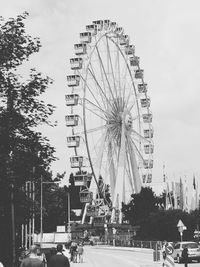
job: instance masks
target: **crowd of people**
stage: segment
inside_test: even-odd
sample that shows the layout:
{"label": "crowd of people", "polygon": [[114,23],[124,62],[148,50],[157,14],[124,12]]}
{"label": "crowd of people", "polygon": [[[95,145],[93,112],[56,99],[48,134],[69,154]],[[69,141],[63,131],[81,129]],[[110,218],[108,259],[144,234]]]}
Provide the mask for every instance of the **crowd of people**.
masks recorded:
{"label": "crowd of people", "polygon": [[72,242],[68,249],[65,245],[63,246],[62,244],[58,244],[56,248],[52,248],[46,255],[42,253],[41,249],[39,245],[34,245],[29,248],[31,249],[22,252],[19,259],[20,261],[20,267],[70,267],[70,262],[77,263],[82,263],[83,261],[83,256],[84,250],[82,242],[78,244],[74,242]]}

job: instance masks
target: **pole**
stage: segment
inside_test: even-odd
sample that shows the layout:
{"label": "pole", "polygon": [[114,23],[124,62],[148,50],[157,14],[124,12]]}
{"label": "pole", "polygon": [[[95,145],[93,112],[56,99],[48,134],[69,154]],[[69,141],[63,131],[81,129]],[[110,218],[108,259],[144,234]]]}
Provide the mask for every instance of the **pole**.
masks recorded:
{"label": "pole", "polygon": [[[29,217],[29,249],[30,247],[32,242],[31,239],[32,235],[31,237],[32,232],[32,228],[31,230],[32,226],[32,219],[33,218]],[[29,199],[33,200],[32,199],[32,182],[30,181],[29,180],[28,185]],[[30,208],[30,212],[31,210],[31,206],[33,205],[29,206]],[[31,215],[31,212],[30,213]]]}
{"label": "pole", "polygon": [[33,211],[32,220],[32,241],[34,245],[34,239],[35,225],[35,209],[34,204],[35,206],[34,202],[35,204],[35,182],[33,182],[33,200],[32,209],[33,207],[32,213]]}
{"label": "pole", "polygon": [[42,246],[43,232],[43,178],[41,175],[41,200],[40,215],[40,246]]}
{"label": "pole", "polygon": [[70,195],[69,190],[67,194],[68,196],[68,232],[72,232],[70,230]]}
{"label": "pole", "polygon": [[181,243],[183,240],[183,232],[180,232]]}
{"label": "pole", "polygon": [[24,245],[24,224],[22,224],[21,227],[21,246],[23,249]]}
{"label": "pole", "polygon": [[15,223],[14,208],[14,185],[12,182],[11,187],[11,213],[12,229],[12,257],[13,255],[12,260],[12,265],[13,267],[15,266],[16,258],[15,243],[16,239],[15,241]]}

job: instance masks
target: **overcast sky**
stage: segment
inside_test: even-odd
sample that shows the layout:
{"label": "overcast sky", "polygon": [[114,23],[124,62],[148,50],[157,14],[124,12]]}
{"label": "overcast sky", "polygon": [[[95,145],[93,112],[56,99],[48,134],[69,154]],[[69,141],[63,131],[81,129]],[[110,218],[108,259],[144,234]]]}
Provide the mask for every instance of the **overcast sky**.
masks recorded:
{"label": "overcast sky", "polygon": [[67,92],[66,75],[70,73],[69,58],[74,55],[73,46],[79,39],[79,33],[85,30],[85,25],[90,24],[93,20],[104,19],[109,19],[118,23],[130,37],[131,42],[136,46],[136,53],[140,58],[140,67],[144,69],[144,76],[149,88],[148,93],[151,99],[151,109],[153,113],[154,141],[155,146],[153,179],[156,183],[162,181],[162,167],[164,162],[169,179],[178,180],[181,175],[186,175],[188,182],[192,184],[193,173],[198,177],[200,165],[199,151],[200,147],[200,125],[199,121],[200,109],[200,87],[199,83],[200,73],[200,0],[125,0],[121,1],[111,0],[31,0],[0,0],[1,15],[6,18],[15,16],[27,10],[30,14],[26,22],[28,32],[33,36],[40,37],[43,46],[38,54],[33,55],[27,67],[35,66],[39,70],[53,78],[55,83],[50,87],[46,96],[47,101],[58,106],[54,116],[58,123],[58,127],[43,130],[51,140],[52,145],[57,148],[57,156],[61,159],[53,165],[54,171],[64,172],[67,167],[67,155],[66,142],[67,130],[65,126],[65,120],[66,110],[64,97]]}

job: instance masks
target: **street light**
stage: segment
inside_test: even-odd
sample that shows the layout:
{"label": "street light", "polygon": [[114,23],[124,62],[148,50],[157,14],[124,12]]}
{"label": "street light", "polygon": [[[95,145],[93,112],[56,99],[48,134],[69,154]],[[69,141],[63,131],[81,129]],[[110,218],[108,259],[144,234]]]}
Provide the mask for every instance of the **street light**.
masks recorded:
{"label": "street light", "polygon": [[40,211],[40,247],[42,246],[43,234],[43,184],[57,184],[60,182],[53,182],[43,181],[43,177],[41,176],[41,194],[40,196],[41,200],[40,204],[41,202]]}
{"label": "street light", "polygon": [[69,186],[68,188],[65,184],[64,189],[67,194],[67,200],[68,208],[67,206],[68,214],[68,223],[67,232],[70,233],[71,232],[70,221],[70,197]]}

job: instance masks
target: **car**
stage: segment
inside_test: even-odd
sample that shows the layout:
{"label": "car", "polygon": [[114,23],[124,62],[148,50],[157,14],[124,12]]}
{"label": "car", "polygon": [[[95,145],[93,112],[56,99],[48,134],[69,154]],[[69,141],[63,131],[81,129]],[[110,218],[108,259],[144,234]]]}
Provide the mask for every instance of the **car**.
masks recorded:
{"label": "car", "polygon": [[174,249],[172,256],[178,263],[182,262],[182,252],[184,248],[188,248],[188,259],[191,263],[192,260],[198,260],[196,261],[200,262],[200,249],[197,242],[189,241],[185,241],[183,242],[179,242],[175,244]]}

